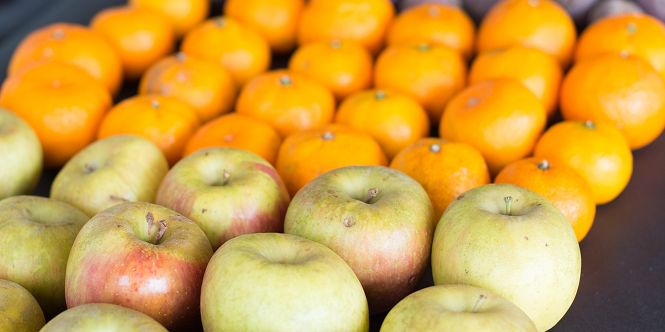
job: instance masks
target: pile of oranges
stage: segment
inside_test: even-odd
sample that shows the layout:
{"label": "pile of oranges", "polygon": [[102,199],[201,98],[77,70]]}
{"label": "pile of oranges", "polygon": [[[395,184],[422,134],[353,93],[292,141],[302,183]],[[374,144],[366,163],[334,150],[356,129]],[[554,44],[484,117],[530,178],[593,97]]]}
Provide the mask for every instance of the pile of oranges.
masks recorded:
{"label": "pile of oranges", "polygon": [[[334,168],[352,165],[383,165],[399,169],[419,181],[428,192],[439,216],[458,194],[491,181],[521,185],[548,197],[570,220],[581,242],[593,224],[596,205],[610,202],[624,190],[632,174],[632,150],[642,148],[656,139],[665,127],[665,24],[645,14],[629,14],[606,17],[578,33],[571,17],[553,0],[505,0],[498,2],[478,25],[458,7],[426,2],[397,14],[390,0],[227,0],[222,17],[210,12],[208,0],[131,0],[127,6],[107,9],[94,16],[89,27],[64,23],[52,24],[29,34],[16,49],[0,94],[0,105],[21,116],[37,133],[43,146],[47,166],[58,167],[94,140],[118,134],[134,134],[148,138],[161,148],[171,165],[199,149],[218,145],[250,150],[275,165],[292,195],[315,177]],[[140,80],[138,95],[112,104],[124,80]],[[287,68],[270,70],[274,54],[289,58]]]}

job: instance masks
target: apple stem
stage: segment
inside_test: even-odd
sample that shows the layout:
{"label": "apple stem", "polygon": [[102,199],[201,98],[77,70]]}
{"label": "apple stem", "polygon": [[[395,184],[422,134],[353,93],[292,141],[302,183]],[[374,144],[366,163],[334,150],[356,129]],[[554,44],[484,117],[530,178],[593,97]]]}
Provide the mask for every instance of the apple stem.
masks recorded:
{"label": "apple stem", "polygon": [[471,311],[473,312],[471,313],[476,313],[477,311],[483,304],[487,298],[487,296],[483,294],[480,294]]}
{"label": "apple stem", "polygon": [[368,196],[366,200],[364,202],[369,204],[373,198],[374,199],[378,194],[378,188],[370,188],[368,191]]}
{"label": "apple stem", "polygon": [[157,235],[157,237],[154,244],[155,244],[159,243],[165,233],[167,229],[167,225],[165,222],[165,220],[160,220],[159,223],[159,227]]}
{"label": "apple stem", "polygon": [[511,211],[513,199],[512,196],[507,196],[503,198],[506,206],[505,214],[509,216],[511,215]]}
{"label": "apple stem", "polygon": [[148,225],[148,235],[149,239],[147,242],[154,244],[158,244],[161,239],[166,231],[167,225],[163,219],[158,222],[159,225],[157,229],[156,238],[152,239],[154,232],[155,227],[154,216],[150,211],[146,215],[146,221]]}
{"label": "apple stem", "polygon": [[225,168],[223,171],[222,177],[223,175],[222,185],[226,185],[228,182],[230,178],[230,174]]}

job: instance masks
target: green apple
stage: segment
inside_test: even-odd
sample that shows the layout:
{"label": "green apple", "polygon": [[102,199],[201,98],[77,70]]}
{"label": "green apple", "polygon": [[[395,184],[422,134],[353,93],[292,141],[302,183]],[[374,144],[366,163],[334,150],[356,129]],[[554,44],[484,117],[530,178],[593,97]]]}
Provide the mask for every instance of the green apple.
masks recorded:
{"label": "green apple", "polygon": [[165,328],[152,318],[140,312],[114,304],[99,303],[95,304],[86,304],[69,309],[61,313],[44,326],[40,332],[95,332],[99,331],[114,332],[168,332]]}
{"label": "green apple", "polygon": [[530,319],[521,309],[502,297],[484,289],[467,285],[440,285],[426,288],[411,294],[398,303],[386,316],[381,327],[381,332],[415,331],[469,331],[502,332],[506,331],[521,332],[537,332],[536,327]]}
{"label": "green apple", "polygon": [[214,255],[210,261],[203,281],[201,301],[201,314],[204,331],[368,331],[369,325],[368,305],[361,284],[348,265],[330,249],[318,243],[292,235],[273,233],[244,234],[226,242]]}
{"label": "green apple", "polygon": [[232,148],[210,148],[201,150],[183,159],[172,168],[162,182],[157,195],[157,203],[170,208],[186,216],[196,222],[206,234],[213,248],[216,249],[226,241],[241,234],[263,232],[282,232],[284,216],[289,202],[289,196],[284,184],[274,168],[265,160],[251,152]]}
{"label": "green apple", "polygon": [[91,216],[107,208],[120,203],[138,201],[153,202],[159,185],[169,168],[168,163],[160,149],[154,144],[146,139],[136,136],[124,135],[110,137],[96,142],[83,149],[67,162],[54,180],[51,189],[51,197],[72,204]]}
{"label": "green apple", "polygon": [[3,159],[0,163],[0,199],[12,196],[29,193],[36,185],[40,177],[43,165],[43,154],[40,142],[34,131],[22,120],[12,113],[4,109],[0,108],[0,155]]}
{"label": "green apple", "polygon": [[89,218],[76,208],[66,203],[51,199],[31,196],[14,196],[0,201],[0,260],[0,279],[10,280],[19,284],[24,287],[36,298],[47,317],[51,317],[65,308],[64,288],[65,284],[65,272],[70,249],[79,231]]}
{"label": "green apple", "polygon": [[428,263],[434,224],[434,211],[428,195],[419,183],[399,171],[380,166],[351,166],[327,172],[310,182],[297,193],[288,209],[285,221],[285,232],[301,236],[328,246],[346,261],[358,277],[367,295],[370,311],[374,313],[387,311],[396,303],[412,291],[421,277]]}
{"label": "green apple", "polygon": [[0,279],[0,331],[23,332],[34,332],[39,331],[45,323],[45,319],[42,311],[36,299],[24,288],[20,285],[10,281]]}
{"label": "green apple", "polygon": [[579,285],[581,266],[580,250],[572,227],[565,217],[551,202],[534,192],[509,184],[494,184],[473,189],[461,195],[447,209],[436,228],[432,248],[432,271],[435,284],[467,284],[491,290],[520,307],[532,320],[540,331],[548,330],[560,320],[573,302]]}

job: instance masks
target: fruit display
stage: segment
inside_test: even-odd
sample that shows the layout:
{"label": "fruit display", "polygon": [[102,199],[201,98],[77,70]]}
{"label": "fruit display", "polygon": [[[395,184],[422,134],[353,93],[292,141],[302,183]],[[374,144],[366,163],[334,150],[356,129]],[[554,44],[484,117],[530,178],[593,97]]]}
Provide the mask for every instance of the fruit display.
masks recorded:
{"label": "fruit display", "polygon": [[72,0],[49,3],[49,15],[35,15],[36,1],[9,2],[0,13],[0,77],[0,331],[387,331],[477,331],[662,330],[663,210],[665,122],[665,28],[661,1],[609,0],[89,0],[85,6],[71,6]]}

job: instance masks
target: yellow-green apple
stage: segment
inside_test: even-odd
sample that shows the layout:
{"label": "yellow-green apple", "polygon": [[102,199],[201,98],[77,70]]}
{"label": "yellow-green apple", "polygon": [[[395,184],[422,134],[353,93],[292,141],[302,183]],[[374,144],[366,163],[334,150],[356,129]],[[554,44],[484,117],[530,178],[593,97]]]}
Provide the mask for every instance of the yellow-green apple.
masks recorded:
{"label": "yellow-green apple", "polygon": [[232,148],[211,148],[201,150],[183,159],[174,166],[165,177],[159,189],[156,203],[168,207],[186,216],[196,222],[206,234],[213,248],[216,249],[226,241],[241,234],[263,232],[282,232],[284,216],[289,202],[289,196],[284,184],[274,168],[265,160],[251,152]]}
{"label": "yellow-green apple", "polygon": [[127,308],[118,305],[103,303],[96,303],[94,304],[84,304],[64,311],[46,324],[40,332],[81,332],[104,331],[127,332],[168,332],[163,326],[152,318],[138,311]]}
{"label": "yellow-green apple", "polygon": [[127,135],[117,135],[95,142],[79,152],[63,167],[54,180],[51,189],[51,197],[72,204],[91,216],[107,208],[121,203],[138,201],[153,202],[159,185],[169,168],[168,163],[160,149],[154,144],[146,139],[137,136]]}
{"label": "yellow-green apple", "polygon": [[76,208],[66,203],[47,198],[31,196],[14,196],[0,201],[0,279],[6,279],[17,283],[24,287],[36,298],[47,317],[52,317],[65,308],[64,288],[65,284],[65,272],[70,249],[79,231],[89,218]]}
{"label": "yellow-green apple", "polygon": [[204,331],[368,331],[369,325],[368,305],[361,284],[349,266],[331,250],[323,245],[294,235],[271,233],[244,234],[228,241],[216,252],[210,261],[203,281],[201,301],[201,314]]}
{"label": "yellow-green apple", "polygon": [[467,285],[440,285],[426,288],[412,293],[393,307],[384,320],[380,332],[417,331],[469,331],[502,332],[506,331],[519,332],[537,332],[536,327],[530,319],[521,309],[502,297],[487,290]]}
{"label": "yellow-green apple", "polygon": [[73,245],[67,266],[65,292],[68,308],[88,303],[110,303],[120,305],[140,311],[150,316],[168,328],[177,327],[198,316],[200,288],[206,265],[212,254],[212,249],[205,235],[194,222],[168,208],[145,202],[131,202],[116,205],[97,214],[82,228]]}
{"label": "yellow-green apple", "polygon": [[36,185],[38,181],[42,170],[43,160],[43,154],[40,142],[34,131],[22,120],[12,113],[4,109],[0,108],[0,155],[3,159],[0,163],[0,199],[12,196],[29,193]]}
{"label": "yellow-green apple", "polygon": [[42,311],[36,299],[24,288],[18,284],[7,280],[0,279],[0,331],[23,332],[35,332],[40,330],[45,323],[45,319]]}
{"label": "yellow-green apple", "polygon": [[330,171],[316,178],[297,193],[288,209],[285,221],[285,232],[305,237],[328,246],[346,261],[358,277],[367,295],[370,311],[374,313],[386,311],[414,289],[428,263],[433,230],[434,213],[430,199],[419,183],[399,171],[380,166],[351,166]]}
{"label": "yellow-green apple", "polygon": [[550,201],[533,192],[510,184],[490,184],[468,191],[458,197],[447,209],[436,228],[432,248],[432,271],[435,284],[467,284],[491,290],[520,307],[534,322],[539,331],[548,330],[560,320],[573,302],[579,285],[581,265],[580,249],[572,227],[565,217]]}

